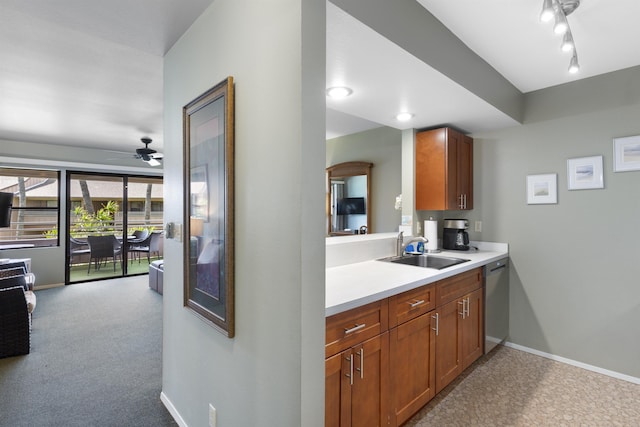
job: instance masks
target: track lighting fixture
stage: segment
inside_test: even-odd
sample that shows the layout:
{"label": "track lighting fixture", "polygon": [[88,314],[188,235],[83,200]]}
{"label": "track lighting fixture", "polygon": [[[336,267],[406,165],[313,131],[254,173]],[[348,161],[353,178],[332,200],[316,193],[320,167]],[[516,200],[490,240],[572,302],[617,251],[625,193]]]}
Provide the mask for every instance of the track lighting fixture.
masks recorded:
{"label": "track lighting fixture", "polygon": [[563,35],[561,46],[562,52],[573,52],[569,67],[569,72],[574,73],[578,72],[579,68],[576,49],[572,34],[566,17],[576,10],[580,4],[580,0],[543,0],[542,10],[540,16],[540,21],[547,22],[554,18],[554,25],[553,30],[555,34]]}

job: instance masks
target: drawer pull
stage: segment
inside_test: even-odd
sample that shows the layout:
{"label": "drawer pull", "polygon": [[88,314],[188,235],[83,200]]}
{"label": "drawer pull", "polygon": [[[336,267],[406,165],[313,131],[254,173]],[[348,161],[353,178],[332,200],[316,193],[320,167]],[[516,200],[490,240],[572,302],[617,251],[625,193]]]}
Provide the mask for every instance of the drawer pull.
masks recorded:
{"label": "drawer pull", "polygon": [[354,327],[350,328],[345,328],[344,330],[344,334],[347,335],[362,329],[366,327],[366,324],[359,324],[361,325],[356,324]]}
{"label": "drawer pull", "polygon": [[467,301],[463,299],[463,300],[458,302],[458,305],[462,305],[462,312],[458,312],[458,314],[462,316],[462,319],[465,319],[466,315],[466,306],[465,301]]}
{"label": "drawer pull", "polygon": [[406,302],[411,306],[409,307],[414,308],[421,305],[425,303],[425,300],[415,300],[413,303],[409,302]]}

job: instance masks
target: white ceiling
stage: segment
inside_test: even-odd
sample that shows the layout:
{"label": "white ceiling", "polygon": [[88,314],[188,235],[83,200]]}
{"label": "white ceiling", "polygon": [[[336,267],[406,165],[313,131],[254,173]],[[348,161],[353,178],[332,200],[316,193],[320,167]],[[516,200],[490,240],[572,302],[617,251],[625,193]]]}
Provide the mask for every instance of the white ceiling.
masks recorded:
{"label": "white ceiling", "polygon": [[0,123],[0,138],[5,139],[127,151],[143,146],[139,139],[146,134],[154,140],[151,147],[161,150],[163,125],[162,56],[213,0],[56,0],[0,0]]}
{"label": "white ceiling", "polygon": [[[148,134],[154,141],[151,147],[162,151],[162,56],[214,0],[28,0],[0,0],[0,139],[132,151],[140,145],[139,138]],[[640,13],[640,0],[582,0],[582,5],[569,18],[582,68],[578,75],[567,74],[569,56],[559,51],[560,39],[552,34],[551,25],[537,21],[543,0],[418,0],[473,51],[483,58],[523,93],[640,64],[640,27],[635,22]],[[354,94],[344,102],[327,101],[327,138],[343,135],[384,125],[398,128],[425,127],[448,123],[469,132],[514,125],[514,120],[333,5],[327,3],[327,85],[346,84],[354,89]],[[401,125],[394,120],[396,112],[407,109],[415,114],[414,120]]]}
{"label": "white ceiling", "polygon": [[[640,0],[583,0],[578,8],[568,19],[575,42],[581,68],[578,74],[567,73],[571,55],[560,51],[561,38],[552,32],[553,22],[542,23],[538,20],[543,0],[416,0],[464,43],[523,93],[634,66],[640,65],[640,26],[637,22],[640,12]],[[375,127],[354,122],[350,128],[346,123],[351,116],[396,128],[421,128],[445,124],[453,125],[469,133],[516,124],[513,120],[464,89],[334,6],[329,4],[327,8],[327,86],[342,84],[353,87],[355,94],[340,103],[330,100],[328,107],[335,110],[331,116],[346,114],[339,129],[334,127],[327,117],[327,139]],[[402,125],[392,118],[399,110],[407,108],[416,114],[412,121]],[[435,103],[434,99],[448,101]]]}

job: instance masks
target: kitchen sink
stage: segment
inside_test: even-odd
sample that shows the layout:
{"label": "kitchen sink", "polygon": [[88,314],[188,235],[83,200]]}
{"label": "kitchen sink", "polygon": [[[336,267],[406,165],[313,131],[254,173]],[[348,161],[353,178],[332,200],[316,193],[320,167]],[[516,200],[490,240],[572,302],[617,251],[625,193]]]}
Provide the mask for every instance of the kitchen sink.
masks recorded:
{"label": "kitchen sink", "polygon": [[442,269],[466,262],[471,260],[452,257],[429,255],[406,255],[404,256],[397,256],[378,259],[381,261],[396,263],[426,268],[438,269]]}

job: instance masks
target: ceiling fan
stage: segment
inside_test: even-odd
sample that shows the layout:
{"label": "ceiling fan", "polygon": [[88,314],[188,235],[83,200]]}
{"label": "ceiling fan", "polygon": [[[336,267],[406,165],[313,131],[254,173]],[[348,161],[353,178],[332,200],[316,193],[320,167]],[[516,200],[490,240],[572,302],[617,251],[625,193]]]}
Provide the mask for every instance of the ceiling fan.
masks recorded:
{"label": "ceiling fan", "polygon": [[163,153],[158,153],[154,150],[147,146],[152,142],[152,139],[148,137],[142,137],[141,141],[145,146],[144,148],[140,148],[136,149],[136,153],[134,157],[140,159],[144,161],[151,166],[157,166],[161,164],[160,161],[163,157]]}

